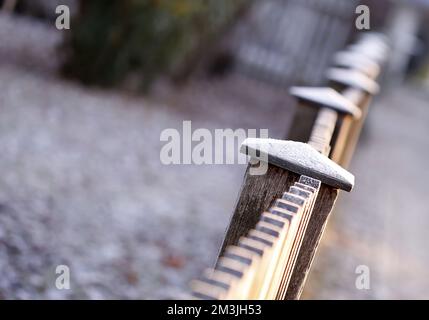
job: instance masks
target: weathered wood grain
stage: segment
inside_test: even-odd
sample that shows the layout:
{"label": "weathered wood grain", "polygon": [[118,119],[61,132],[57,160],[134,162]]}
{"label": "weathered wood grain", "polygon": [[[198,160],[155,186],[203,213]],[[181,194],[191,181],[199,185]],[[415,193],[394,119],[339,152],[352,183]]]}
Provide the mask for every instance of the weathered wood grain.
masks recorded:
{"label": "weathered wood grain", "polygon": [[305,281],[308,275],[324,230],[330,213],[333,208],[338,195],[338,189],[333,188],[326,185],[322,184],[311,215],[304,237],[294,270],[293,270],[287,291],[279,298],[283,299],[294,300],[299,299],[304,287]]}
{"label": "weathered wood grain", "polygon": [[354,152],[362,128],[368,112],[368,108],[371,98],[371,94],[360,89],[339,84],[335,81],[331,81],[330,86],[343,94],[348,99],[356,105],[361,111],[361,117],[354,119],[349,116],[343,116],[339,118],[332,140],[332,148],[329,157],[331,159],[345,168],[347,168]]}
{"label": "weathered wood grain", "polygon": [[345,149],[348,143],[348,139],[351,128],[354,122],[360,120],[355,120],[350,116],[345,116],[339,117],[334,134],[332,138],[331,153],[330,151],[329,158],[332,159],[335,163],[340,163],[342,157]]}
{"label": "weathered wood grain", "polygon": [[222,255],[226,247],[230,245],[236,245],[241,237],[247,234],[247,232],[255,226],[263,212],[267,210],[273,204],[274,200],[282,196],[283,193],[299,179],[299,175],[293,173],[273,165],[269,164],[268,169],[265,175],[249,175],[249,165],[246,171],[243,183],[237,203],[225,235],[224,241],[219,252],[219,256]]}
{"label": "weathered wood grain", "polygon": [[346,144],[343,151],[338,163],[346,169],[349,165],[355,150],[363,127],[368,113],[370,103],[372,98],[370,94],[365,94],[359,106],[362,112],[362,115],[360,121],[353,122],[349,131]]}
{"label": "weathered wood grain", "polygon": [[289,140],[302,142],[306,142],[309,140],[313,126],[318,114],[318,109],[313,107],[308,104],[301,103],[297,103],[295,107],[293,118],[290,129],[287,133],[284,138],[285,140]]}

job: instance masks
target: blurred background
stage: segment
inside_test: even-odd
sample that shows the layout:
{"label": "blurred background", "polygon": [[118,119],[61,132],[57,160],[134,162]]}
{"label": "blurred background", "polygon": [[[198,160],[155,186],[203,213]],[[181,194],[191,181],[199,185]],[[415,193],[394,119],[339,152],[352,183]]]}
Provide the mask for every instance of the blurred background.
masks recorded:
{"label": "blurred background", "polygon": [[[288,93],[289,85],[324,85],[324,72],[331,63],[333,54],[356,37],[356,6],[363,3],[370,7],[371,31],[384,32],[391,40],[391,54],[381,81],[382,91],[372,104],[370,114],[350,169],[356,176],[356,188],[351,194],[343,194],[329,224],[304,293],[307,299],[370,299],[429,298],[429,233],[429,210],[425,202],[429,170],[427,164],[429,153],[429,1],[354,0],[126,0],[122,1],[34,0],[1,0],[0,5],[0,200],[0,299],[170,299],[187,297],[189,282],[214,262],[241,185],[245,165],[162,165],[160,161],[160,133],[167,128],[182,128],[183,121],[191,119],[193,128],[268,128],[272,138],[283,138],[290,127],[295,105]],[[55,286],[55,267],[62,264],[70,267],[70,290],[58,290]],[[369,266],[371,273],[371,289],[356,290],[356,268],[359,264]],[[67,5],[72,15],[69,30],[57,30],[55,22],[58,16],[54,9],[60,4]]]}

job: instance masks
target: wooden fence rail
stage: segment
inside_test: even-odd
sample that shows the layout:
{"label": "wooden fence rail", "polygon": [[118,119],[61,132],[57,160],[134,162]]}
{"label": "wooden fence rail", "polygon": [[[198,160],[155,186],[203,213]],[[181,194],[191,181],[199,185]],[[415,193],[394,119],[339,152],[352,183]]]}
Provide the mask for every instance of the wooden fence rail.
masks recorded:
{"label": "wooden fence rail", "polygon": [[387,54],[386,39],[381,35],[369,33],[364,35],[354,44],[335,55],[332,68],[326,72],[327,87],[318,88],[308,87],[292,87],[290,92],[298,101],[294,122],[287,140],[263,139],[245,139],[240,150],[256,160],[268,162],[267,172],[263,175],[252,175],[250,168],[259,164],[249,164],[235,209],[223,242],[215,268],[207,270],[201,279],[192,283],[194,297],[201,299],[299,299],[323,232],[340,190],[351,191],[354,184],[354,176],[346,170],[354,152],[372,97],[379,91],[376,81]]}

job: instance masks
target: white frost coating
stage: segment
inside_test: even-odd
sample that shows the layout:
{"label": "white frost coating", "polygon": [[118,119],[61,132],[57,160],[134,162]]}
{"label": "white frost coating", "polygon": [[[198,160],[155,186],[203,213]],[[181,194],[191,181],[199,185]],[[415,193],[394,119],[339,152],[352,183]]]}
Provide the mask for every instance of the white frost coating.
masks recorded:
{"label": "white frost coating", "polygon": [[361,114],[361,110],[354,104],[349,100],[339,93],[333,89],[328,87],[291,87],[290,90],[291,95],[300,99],[318,104],[323,107],[326,107],[334,110],[340,113],[344,113],[352,115],[355,118],[360,118]]}
{"label": "white frost coating", "polygon": [[372,95],[376,95],[379,91],[379,85],[373,80],[364,74],[358,71],[351,69],[334,68],[330,68],[326,74],[328,80],[335,81],[342,84],[362,90]]}
{"label": "white frost coating", "polygon": [[378,75],[380,71],[380,65],[373,60],[369,58],[363,54],[355,51],[338,51],[334,56],[333,61],[336,66],[347,67],[353,68],[362,71],[368,69],[375,70]]}
{"label": "white frost coating", "polygon": [[314,148],[307,144],[299,142],[284,140],[253,138],[248,138],[241,144],[241,153],[252,154],[252,156],[259,154],[255,157],[262,161],[268,157],[268,162],[289,171],[321,180],[322,183],[347,191],[351,191],[354,184],[354,176],[346,170],[325,156],[316,151]]}

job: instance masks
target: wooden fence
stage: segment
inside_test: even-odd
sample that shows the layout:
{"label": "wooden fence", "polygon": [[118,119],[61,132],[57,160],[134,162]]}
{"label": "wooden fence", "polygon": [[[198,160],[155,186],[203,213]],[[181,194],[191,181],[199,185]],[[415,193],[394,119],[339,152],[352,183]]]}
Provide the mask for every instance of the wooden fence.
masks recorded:
{"label": "wooden fence", "polygon": [[245,74],[280,85],[290,85],[291,82],[318,85],[323,78],[323,73],[333,53],[343,47],[354,30],[351,23],[359,0],[268,0],[266,1],[256,1],[250,8],[247,18],[241,21],[234,40],[233,50],[236,55],[237,69]]}
{"label": "wooden fence", "polygon": [[263,175],[250,175],[251,166],[257,166],[254,161],[248,166],[238,200],[215,267],[206,271],[202,277],[192,283],[194,297],[201,299],[299,299],[329,216],[332,211],[340,190],[351,191],[354,184],[354,176],[346,170],[354,152],[372,98],[378,91],[377,79],[388,54],[387,40],[382,34],[364,33],[356,42],[334,56],[333,65],[326,73],[327,87],[292,87],[290,92],[298,101],[292,128],[284,140],[248,138],[243,143],[240,150],[257,160],[269,162],[267,172]]}

